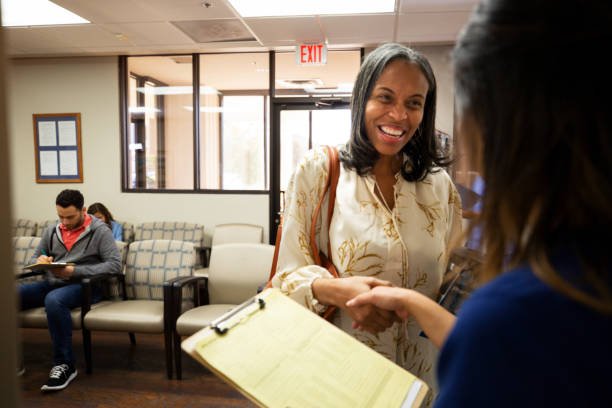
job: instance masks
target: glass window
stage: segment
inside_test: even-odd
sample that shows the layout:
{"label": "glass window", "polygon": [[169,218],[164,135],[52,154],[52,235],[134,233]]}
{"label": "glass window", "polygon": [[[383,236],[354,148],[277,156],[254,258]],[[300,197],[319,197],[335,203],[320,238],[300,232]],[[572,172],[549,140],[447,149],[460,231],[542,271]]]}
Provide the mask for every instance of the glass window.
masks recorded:
{"label": "glass window", "polygon": [[194,189],[193,172],[193,85],[191,56],[159,56],[157,57],[128,57],[128,125],[129,132],[128,155],[128,188],[165,189]]}
{"label": "glass window", "polygon": [[269,100],[268,96],[269,82],[268,53],[237,53],[235,54],[210,54],[200,55],[200,116],[201,164],[200,173],[202,189],[244,190],[267,190],[267,157]]}
{"label": "glass window", "polygon": [[329,97],[350,96],[354,82],[360,67],[361,59],[361,51],[348,51],[328,50],[327,64],[310,66],[296,65],[295,52],[281,53],[275,53],[275,85],[277,97],[313,96],[320,97]]}

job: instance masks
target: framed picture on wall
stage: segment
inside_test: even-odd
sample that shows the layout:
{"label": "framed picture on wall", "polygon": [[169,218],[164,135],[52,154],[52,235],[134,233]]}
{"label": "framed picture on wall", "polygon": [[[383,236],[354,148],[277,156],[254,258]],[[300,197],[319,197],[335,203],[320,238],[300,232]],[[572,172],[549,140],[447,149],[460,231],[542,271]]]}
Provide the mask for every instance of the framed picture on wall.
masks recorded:
{"label": "framed picture on wall", "polygon": [[62,114],[33,114],[34,137],[36,172],[36,183],[83,183],[81,139],[81,128],[80,113],[64,113]]}

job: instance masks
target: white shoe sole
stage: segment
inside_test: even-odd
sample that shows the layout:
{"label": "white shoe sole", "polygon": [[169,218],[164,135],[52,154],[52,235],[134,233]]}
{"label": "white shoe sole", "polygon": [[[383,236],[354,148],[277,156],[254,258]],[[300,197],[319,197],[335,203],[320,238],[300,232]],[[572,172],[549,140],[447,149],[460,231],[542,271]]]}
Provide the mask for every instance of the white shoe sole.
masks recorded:
{"label": "white shoe sole", "polygon": [[41,387],[41,391],[54,391],[61,390],[67,387],[70,383],[77,375],[78,371],[75,369],[74,373],[72,373],[65,383],[62,384],[54,387],[46,385],[46,384]]}

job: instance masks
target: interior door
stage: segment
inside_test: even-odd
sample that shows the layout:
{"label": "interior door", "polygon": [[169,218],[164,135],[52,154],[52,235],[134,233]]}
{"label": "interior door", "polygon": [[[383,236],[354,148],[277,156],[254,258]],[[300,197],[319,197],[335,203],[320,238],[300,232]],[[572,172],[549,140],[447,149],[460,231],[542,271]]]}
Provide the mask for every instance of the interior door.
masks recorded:
{"label": "interior door", "polygon": [[280,223],[285,201],[285,193],[291,177],[298,163],[308,150],[323,145],[335,145],[344,144],[350,137],[350,112],[348,100],[343,99],[331,100],[318,100],[293,102],[285,101],[274,103],[272,108],[274,125],[272,139],[271,175],[272,175],[270,194],[270,242],[274,244],[277,227]]}

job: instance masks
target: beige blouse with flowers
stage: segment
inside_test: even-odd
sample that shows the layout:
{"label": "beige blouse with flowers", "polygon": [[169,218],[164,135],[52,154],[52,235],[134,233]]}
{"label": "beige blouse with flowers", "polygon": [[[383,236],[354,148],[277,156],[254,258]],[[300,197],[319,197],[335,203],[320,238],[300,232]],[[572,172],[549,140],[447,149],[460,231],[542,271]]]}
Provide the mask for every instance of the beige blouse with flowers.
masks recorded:
{"label": "beige blouse with flowers", "polygon": [[[371,276],[392,282],[396,286],[414,289],[432,298],[436,297],[443,276],[449,242],[461,229],[461,200],[448,174],[443,170],[430,174],[421,182],[406,182],[398,172],[394,188],[395,205],[391,213],[375,194],[375,179],[373,175],[360,176],[354,171],[341,167],[334,210],[330,228],[331,258],[341,277],[358,276]],[[314,312],[321,313],[326,309],[312,296],[311,283],[316,278],[332,278],[327,270],[314,264],[309,242],[310,226],[315,208],[321,197],[328,171],[328,155],[324,147],[309,152],[299,164],[289,184],[283,222],[282,238],[276,274],[272,285]],[[420,329],[416,322],[400,323],[377,335],[352,329],[350,316],[338,308],[334,315],[333,323],[372,348],[434,386],[434,364],[438,354],[430,341],[420,335]],[[326,223],[318,227],[318,247],[327,253],[327,236]],[[327,205],[325,201],[320,212],[326,219]]]}

